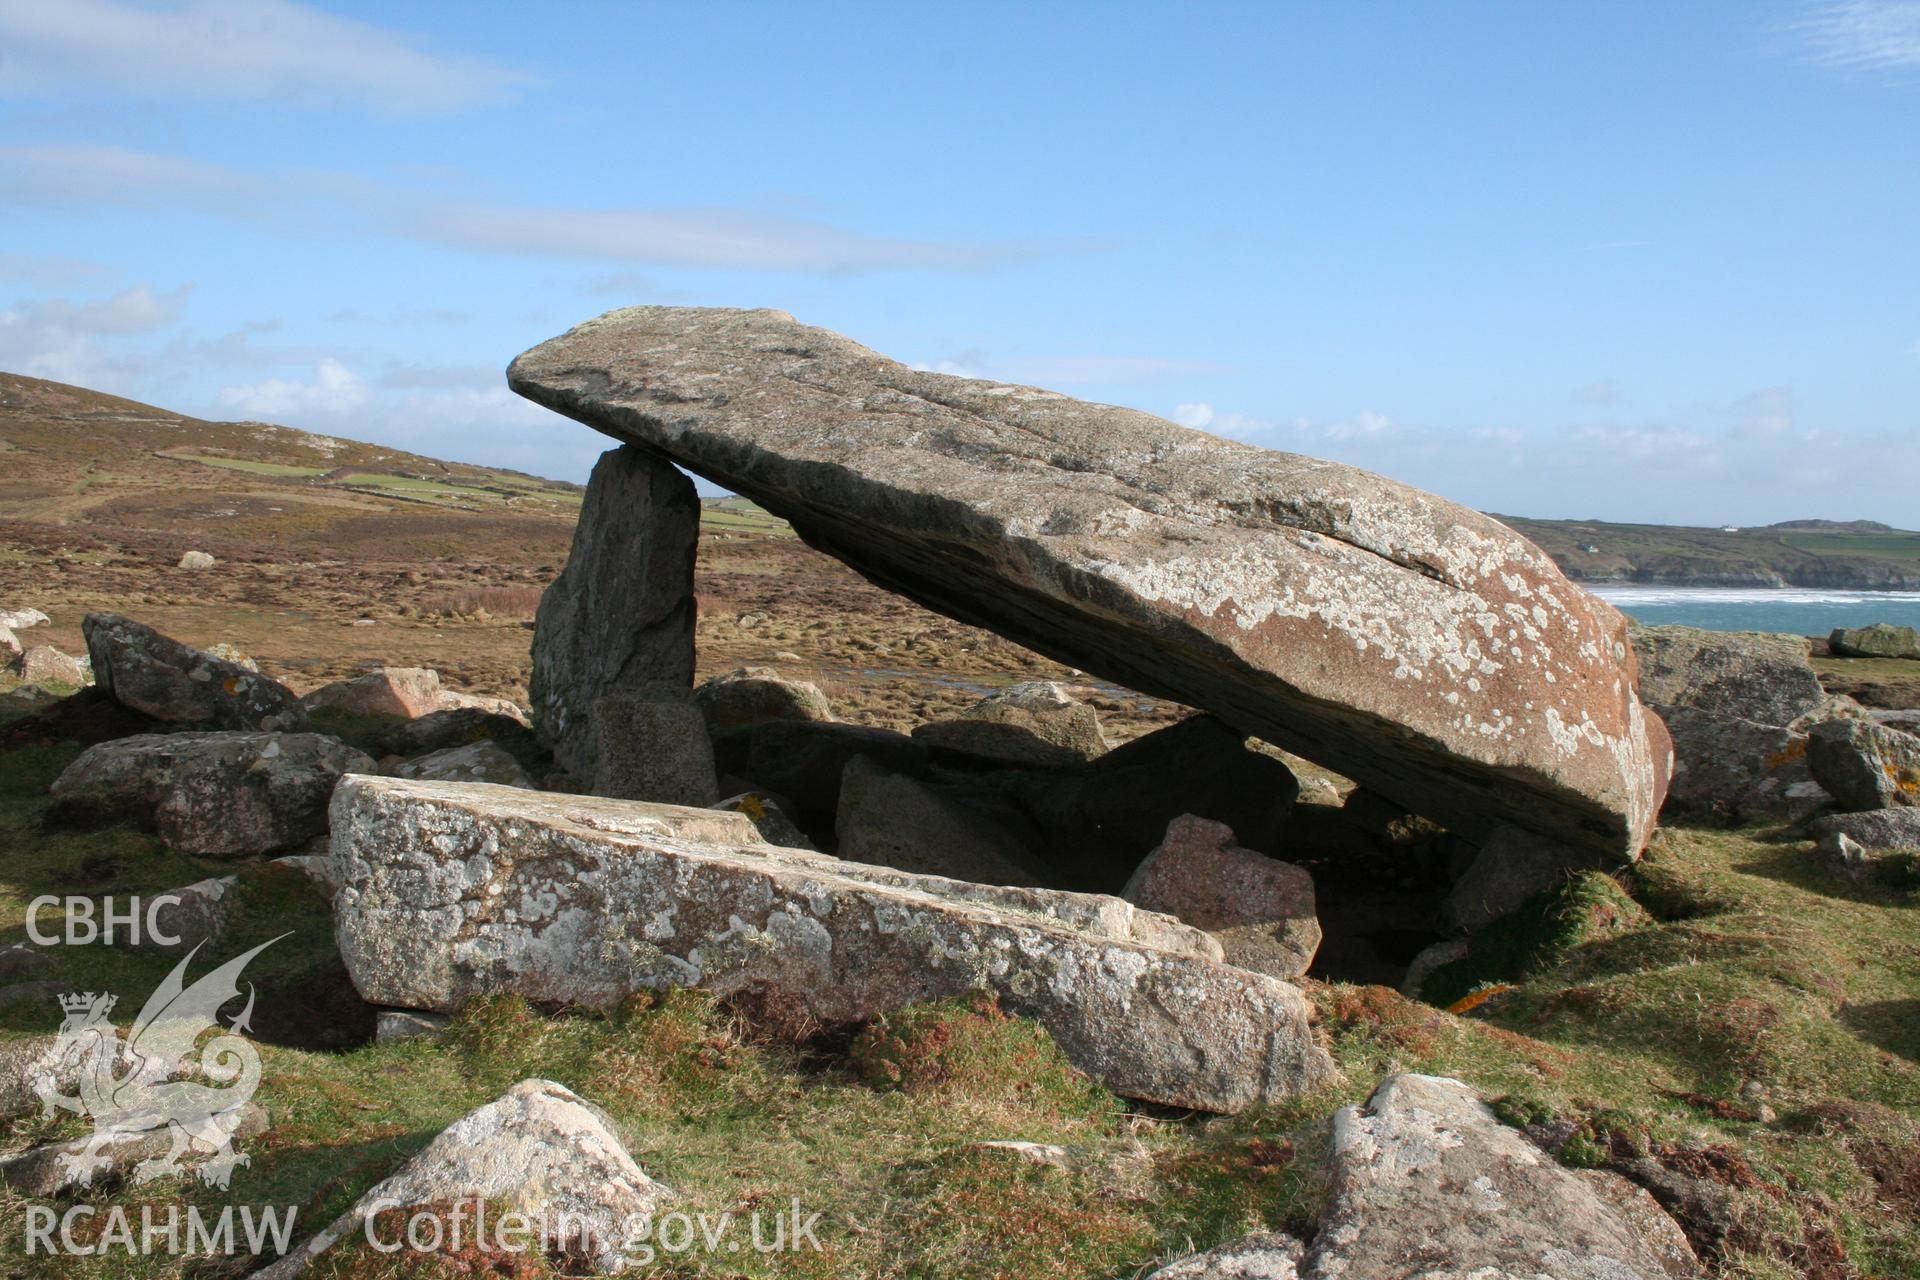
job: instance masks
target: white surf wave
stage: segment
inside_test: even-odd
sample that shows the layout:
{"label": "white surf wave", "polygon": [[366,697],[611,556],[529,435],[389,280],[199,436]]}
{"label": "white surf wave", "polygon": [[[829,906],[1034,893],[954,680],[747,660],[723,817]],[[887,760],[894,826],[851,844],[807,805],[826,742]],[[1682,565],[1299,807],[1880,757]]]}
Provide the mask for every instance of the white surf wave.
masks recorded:
{"label": "white surf wave", "polygon": [[1718,604],[1875,606],[1888,605],[1920,607],[1920,592],[1908,592],[1783,588],[1707,587],[1675,587],[1647,584],[1596,584],[1585,587],[1589,592],[1613,604],[1660,605]]}

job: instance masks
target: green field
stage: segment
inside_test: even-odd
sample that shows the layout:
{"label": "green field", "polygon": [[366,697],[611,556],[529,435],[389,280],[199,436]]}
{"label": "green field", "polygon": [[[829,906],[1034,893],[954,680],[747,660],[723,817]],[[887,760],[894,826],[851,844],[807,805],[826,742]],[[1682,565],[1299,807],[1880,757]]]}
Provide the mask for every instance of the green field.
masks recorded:
{"label": "green field", "polygon": [[786,522],[745,498],[729,497],[703,500],[701,522],[702,530],[752,536],[792,536],[792,529]]}
{"label": "green field", "polygon": [[277,478],[311,478],[326,474],[321,468],[305,467],[235,458],[179,453],[172,453],[167,456],[183,460],[240,472]]}
{"label": "green field", "polygon": [[1779,541],[1784,545],[1822,556],[1869,557],[1920,561],[1920,533],[1893,532],[1882,534],[1841,534],[1806,532],[1788,532],[1780,535]]}

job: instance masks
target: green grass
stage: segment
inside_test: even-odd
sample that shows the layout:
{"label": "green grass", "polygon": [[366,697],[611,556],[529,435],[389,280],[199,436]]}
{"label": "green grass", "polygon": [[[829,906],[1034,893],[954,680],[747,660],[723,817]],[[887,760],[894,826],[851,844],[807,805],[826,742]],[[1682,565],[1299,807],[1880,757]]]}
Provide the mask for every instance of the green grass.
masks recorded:
{"label": "green grass", "polygon": [[235,471],[277,478],[310,478],[325,474],[324,469],[234,458],[171,452],[170,457]]}
{"label": "green grass", "polygon": [[[1498,992],[1461,1017],[1372,986],[1312,985],[1319,1024],[1346,1080],[1327,1092],[1224,1119],[1126,1105],[1072,1070],[1043,1031],[977,997],[903,1010],[837,1039],[787,1044],[696,992],[637,997],[603,1015],[558,1015],[503,996],[470,1004],[443,1039],[328,1051],[285,1044],[307,1021],[340,1021],[328,906],[302,877],[255,868],[243,872],[241,913],[214,958],[290,930],[251,969],[262,1014],[282,1010],[258,1099],[273,1119],[228,1195],[177,1182],[90,1191],[94,1204],[298,1204],[303,1234],[324,1224],[451,1121],[529,1075],[556,1079],[608,1111],[641,1167],[680,1193],[675,1208],[714,1214],[801,1203],[820,1218],[821,1253],[667,1258],[646,1274],[835,1277],[1129,1276],[1155,1261],[1264,1227],[1310,1232],[1326,1189],[1330,1116],[1394,1069],[1457,1075],[1480,1089],[1510,1121],[1553,1128],[1571,1165],[1621,1165],[1641,1157],[1705,1173],[1722,1207],[1688,1220],[1717,1277],[1920,1276],[1920,912],[1913,866],[1889,864],[1859,884],[1832,872],[1788,832],[1664,830],[1644,861],[1621,879],[1582,875],[1481,936],[1464,969],[1435,973],[1429,996]],[[0,752],[0,943],[18,940],[25,901],[39,893],[123,894],[171,887],[232,868],[173,854],[131,824],[87,832],[48,826],[44,788],[78,749],[56,744]],[[2,1231],[0,1269],[20,1276],[226,1276],[237,1272],[205,1263],[21,1257],[18,1233]],[[58,953],[65,983],[132,994],[148,991],[177,957],[88,947]],[[344,1250],[317,1275],[467,1275],[469,1270]],[[1027,1164],[973,1145],[1004,1138],[1055,1144],[1068,1151],[1067,1169]],[[50,1030],[58,1011],[46,1000],[0,1007],[0,1037]],[[77,1120],[0,1120],[7,1149],[82,1132]],[[0,1192],[0,1221],[18,1221],[25,1202]]]}
{"label": "green grass", "polygon": [[702,505],[701,524],[704,531],[757,536],[792,536],[791,525],[744,498],[707,499]]}
{"label": "green grass", "polygon": [[1791,532],[1780,536],[1779,541],[1785,545],[1821,556],[1868,556],[1880,558],[1911,560],[1920,559],[1920,534],[1904,533],[1864,534]]}

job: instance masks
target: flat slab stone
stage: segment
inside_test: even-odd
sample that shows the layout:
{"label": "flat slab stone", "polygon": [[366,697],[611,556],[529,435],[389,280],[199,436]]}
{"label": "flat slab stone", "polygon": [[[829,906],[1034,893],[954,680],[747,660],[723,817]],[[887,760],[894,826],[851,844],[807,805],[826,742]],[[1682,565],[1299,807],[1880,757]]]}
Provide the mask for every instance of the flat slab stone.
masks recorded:
{"label": "flat slab stone", "polygon": [[1663,727],[1640,705],[1624,618],[1566,580],[1547,555],[1493,518],[1349,466],[1215,438],[1136,411],[1081,402],[1039,389],[918,372],[777,311],[643,307],[611,312],[519,356],[507,372],[514,391],[620,439],[641,444],[790,520],[801,537],[889,589],[1122,685],[1212,711],[1248,733],[1316,761],[1472,838],[1513,823],[1620,858],[1642,849],[1660,805],[1670,755]]}
{"label": "flat slab stone", "polygon": [[744,814],[520,791],[509,788],[354,776],[342,781],[331,811],[332,857],[342,883],[334,902],[342,958],[363,998],[381,1005],[446,1012],[481,993],[513,991],[535,1000],[604,1007],[636,990],[691,985],[798,1010],[823,1027],[853,1023],[913,1002],[988,990],[1008,1009],[1042,1022],[1073,1063],[1120,1095],[1226,1113],[1325,1084],[1336,1071],[1312,1034],[1304,995],[1289,983],[1222,964],[1218,942],[1178,922],[1106,897],[972,884],[858,864],[762,843]]}

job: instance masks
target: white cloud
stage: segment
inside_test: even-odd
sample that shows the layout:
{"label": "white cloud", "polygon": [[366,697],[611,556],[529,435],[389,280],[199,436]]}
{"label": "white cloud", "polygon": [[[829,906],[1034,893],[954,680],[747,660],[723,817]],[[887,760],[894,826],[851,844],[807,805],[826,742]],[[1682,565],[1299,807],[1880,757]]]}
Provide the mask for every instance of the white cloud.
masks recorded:
{"label": "white cloud", "polygon": [[45,144],[0,146],[0,201],[70,207],[188,208],[215,216],[321,226],[335,231],[357,219],[363,229],[470,252],[652,266],[829,274],[887,270],[981,271],[1053,253],[1094,249],[1090,242],[981,242],[914,239],[872,234],[805,218],[750,210],[705,208],[572,210],[481,203],[331,172],[299,171],[251,173],[186,158],[106,146]]}
{"label": "white cloud", "polygon": [[271,379],[251,384],[227,386],[219,392],[218,401],[223,409],[269,420],[290,415],[301,416],[316,414],[336,415],[354,412],[367,404],[368,392],[362,380],[337,359],[329,357],[318,362],[314,379],[308,382]]}
{"label": "white cloud", "polygon": [[1197,403],[1185,403],[1176,405],[1171,416],[1172,420],[1180,425],[1195,429],[1205,429],[1211,424],[1215,416],[1213,408],[1210,404],[1203,402]]}
{"label": "white cloud", "polygon": [[193,286],[189,283],[163,294],[157,294],[144,284],[97,301],[77,303],[61,300],[51,300],[33,304],[26,313],[29,323],[50,328],[64,328],[78,333],[96,335],[129,335],[155,332],[175,324],[181,306]]}
{"label": "white cloud", "polygon": [[1844,68],[1867,69],[1896,69],[1920,67],[1920,3],[1915,0],[1847,0],[1841,3],[1822,4],[1808,11],[1790,28],[1804,40],[1808,55],[1821,64]]}
{"label": "white cloud", "polygon": [[95,96],[105,91],[196,101],[254,101],[306,107],[352,106],[386,114],[409,115],[455,112],[508,98],[532,77],[481,59],[426,51],[409,35],[284,0],[192,0],[155,6],[112,0],[0,0],[0,43],[7,55],[0,73],[0,94],[14,97],[68,90]]}
{"label": "white cloud", "polygon": [[1371,411],[1362,410],[1349,419],[1332,424],[1325,429],[1326,438],[1341,440],[1378,435],[1390,429],[1393,423],[1387,415]]}
{"label": "white cloud", "polygon": [[193,286],[188,284],[160,294],[144,284],[107,297],[88,300],[46,298],[21,302],[0,313],[0,367],[33,376],[100,388],[123,381],[143,358],[125,345],[123,340],[158,333],[176,326],[181,305]]}

